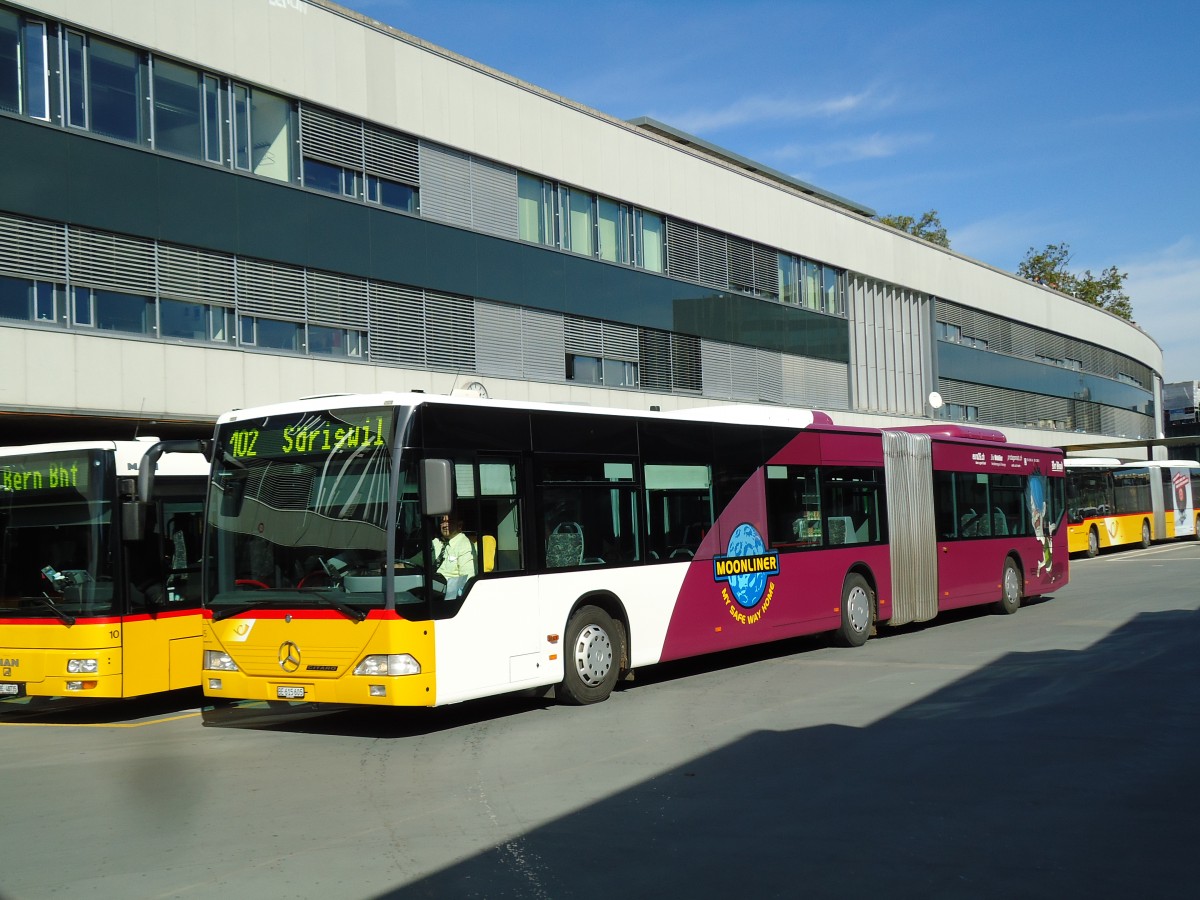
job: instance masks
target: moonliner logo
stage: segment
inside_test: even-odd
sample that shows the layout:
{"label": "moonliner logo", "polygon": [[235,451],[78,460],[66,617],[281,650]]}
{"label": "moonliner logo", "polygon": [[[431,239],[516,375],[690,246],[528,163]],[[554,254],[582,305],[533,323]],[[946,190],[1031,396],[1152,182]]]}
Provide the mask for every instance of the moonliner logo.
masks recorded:
{"label": "moonliner logo", "polygon": [[733,533],[729,541],[726,555],[714,557],[714,581],[727,583],[721,592],[731,617],[741,624],[753,624],[759,621],[769,607],[774,590],[774,583],[770,578],[779,574],[778,554],[772,550],[768,552],[761,536],[751,523],[742,523]]}

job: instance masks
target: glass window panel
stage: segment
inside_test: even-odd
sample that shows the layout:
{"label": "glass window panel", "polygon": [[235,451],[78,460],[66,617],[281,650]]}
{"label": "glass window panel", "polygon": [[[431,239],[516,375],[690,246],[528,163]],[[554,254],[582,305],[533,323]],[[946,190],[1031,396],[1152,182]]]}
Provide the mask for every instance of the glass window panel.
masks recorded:
{"label": "glass window panel", "polygon": [[412,213],[416,213],[417,205],[417,193],[415,189],[406,185],[376,176],[370,174],[367,178],[368,190],[368,199],[385,207]]}
{"label": "glass window panel", "polygon": [[20,22],[17,14],[0,8],[0,109],[16,113],[21,112],[21,81],[19,45],[20,39]]}
{"label": "glass window panel", "polygon": [[221,307],[209,307],[209,314],[210,327],[209,336],[212,341],[227,342],[229,338],[229,328],[232,315],[232,311]]}
{"label": "glass window panel", "polygon": [[195,340],[205,340],[208,336],[207,305],[167,299],[162,299],[160,303],[159,311],[160,321],[160,336],[167,338],[175,338]]}
{"label": "glass window panel", "polygon": [[822,543],[822,514],[816,467],[810,466],[768,466],[766,472],[766,500],[768,519],[769,546],[779,549],[797,549],[819,547]]}
{"label": "glass window panel", "polygon": [[303,330],[301,324],[259,318],[257,322],[257,346],[275,349],[295,351],[300,351]]}
{"label": "glass window panel", "polygon": [[828,313],[838,315],[845,314],[841,303],[839,270],[829,266],[823,266],[823,300],[821,308]]}
{"label": "glass window panel", "polygon": [[308,328],[308,351],[313,354],[352,357],[362,356],[363,332],[310,324]]}
{"label": "glass window panel", "polygon": [[239,320],[239,342],[243,345],[253,346],[256,342],[256,320],[250,316],[241,316]]}
{"label": "glass window panel", "polygon": [[46,47],[46,26],[42,23],[27,20],[24,24],[22,46],[23,54],[22,69],[25,97],[25,114],[34,118],[49,119],[49,94]]}
{"label": "glass window panel", "polygon": [[541,179],[520,173],[518,180],[518,200],[519,234],[520,239],[531,242],[546,244],[552,243],[552,230],[549,226],[550,221],[544,183]]}
{"label": "glass window panel", "polygon": [[89,326],[93,325],[92,294],[91,289],[76,287],[73,291],[73,321],[76,326]]}
{"label": "glass window panel", "polygon": [[194,69],[156,58],[153,67],[153,80],[155,143],[157,149],[193,158],[201,158],[204,150],[204,127],[202,117],[202,101],[200,73]]}
{"label": "glass window panel", "polygon": [[306,158],[303,163],[303,182],[304,186],[340,195],[342,191],[342,171],[340,167],[322,162]]}
{"label": "glass window panel", "polygon": [[149,298],[108,291],[94,290],[95,324],[98,329],[143,334],[152,332],[153,301]]}
{"label": "glass window panel", "polygon": [[223,96],[219,78],[205,74],[203,81],[204,132],[205,152],[205,159],[218,163],[224,162],[223,149],[223,138],[224,130],[222,126],[223,118],[222,114]]}
{"label": "glass window panel", "polygon": [[623,222],[627,208],[613,200],[603,197],[598,199],[597,210],[599,251],[599,258],[612,262],[627,262],[627,250],[623,237],[626,231]]}
{"label": "glass window panel", "polygon": [[639,240],[641,267],[649,271],[664,272],[664,256],[663,252],[665,225],[663,217],[655,214],[642,211],[640,215],[641,221]]}
{"label": "glass window panel", "polygon": [[233,89],[233,150],[234,164],[236,168],[246,170],[250,169],[250,114],[249,89],[242,85],[234,84]]}
{"label": "glass window panel", "polygon": [[607,386],[637,387],[637,364],[625,361],[609,359],[603,359],[603,383]]}
{"label": "glass window panel", "polygon": [[35,308],[35,317],[37,321],[46,322],[57,322],[57,302],[61,286],[39,281],[36,285]]}
{"label": "glass window panel", "polygon": [[787,254],[779,253],[778,258],[778,279],[780,300],[785,303],[793,305],[799,305],[799,284],[797,278],[797,268],[795,258]]}
{"label": "glass window panel", "polygon": [[4,277],[0,277],[0,318],[22,321],[30,320],[30,296],[32,292],[33,283],[27,280]]}
{"label": "glass window panel", "polygon": [[84,37],[80,33],[68,31],[67,36],[66,85],[67,103],[67,117],[68,125],[83,128],[87,128],[86,82]]}
{"label": "glass window panel", "polygon": [[574,252],[586,255],[593,255],[593,243],[592,198],[589,194],[578,190],[565,189],[569,222],[569,249]]}
{"label": "glass window panel", "polygon": [[803,284],[803,304],[807,309],[820,309],[822,278],[820,264],[804,259],[803,264],[804,277]]}
{"label": "glass window panel", "polygon": [[140,89],[141,69],[138,54],[131,50],[91,37],[88,46],[88,94],[90,117],[90,129],[95,133],[129,142],[138,142],[141,137],[141,99],[144,92]]}
{"label": "glass window panel", "polygon": [[602,377],[601,360],[595,357],[571,354],[567,355],[567,379],[588,384],[602,384]]}
{"label": "glass window panel", "polygon": [[291,177],[291,103],[285,98],[260,90],[253,90],[250,99],[251,168],[255,174],[287,182]]}

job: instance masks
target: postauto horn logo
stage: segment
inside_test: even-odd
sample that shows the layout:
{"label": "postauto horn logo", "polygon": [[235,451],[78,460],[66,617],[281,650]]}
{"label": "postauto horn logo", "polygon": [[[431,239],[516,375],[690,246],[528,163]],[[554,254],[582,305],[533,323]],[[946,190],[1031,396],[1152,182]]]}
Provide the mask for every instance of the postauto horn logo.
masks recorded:
{"label": "postauto horn logo", "polygon": [[[767,551],[763,538],[751,523],[743,523],[736,528],[729,540],[726,555],[714,557],[714,581],[728,584],[721,592],[732,618],[742,624],[755,624],[769,606],[774,590],[774,583],[770,577],[779,574],[778,552]],[[743,610],[756,610],[750,614]]]}

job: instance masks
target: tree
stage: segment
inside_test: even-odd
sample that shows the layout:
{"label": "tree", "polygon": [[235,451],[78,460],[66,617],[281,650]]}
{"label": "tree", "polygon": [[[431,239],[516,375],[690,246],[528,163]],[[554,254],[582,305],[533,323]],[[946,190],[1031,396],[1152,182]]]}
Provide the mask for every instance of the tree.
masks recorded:
{"label": "tree", "polygon": [[1132,303],[1123,288],[1127,273],[1120,272],[1114,265],[1104,270],[1097,276],[1087,269],[1082,275],[1073,274],[1068,268],[1071,257],[1070,245],[1065,243],[1049,244],[1042,250],[1030,247],[1017,269],[1017,274],[1021,277],[1071,295],[1127,320],[1132,320]]}
{"label": "tree", "polygon": [[898,215],[880,216],[878,221],[944,248],[950,248],[950,242],[946,229],[941,223],[936,210],[928,210],[918,220],[910,216]]}

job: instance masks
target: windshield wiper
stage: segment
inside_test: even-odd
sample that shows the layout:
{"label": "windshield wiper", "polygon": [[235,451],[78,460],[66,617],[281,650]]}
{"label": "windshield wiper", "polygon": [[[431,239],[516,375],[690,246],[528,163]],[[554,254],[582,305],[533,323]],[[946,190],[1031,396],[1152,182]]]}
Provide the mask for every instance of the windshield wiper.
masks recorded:
{"label": "windshield wiper", "polygon": [[367,616],[366,612],[341,601],[324,593],[314,593],[313,595],[326,605],[330,606],[355,621],[363,621]]}
{"label": "windshield wiper", "polygon": [[277,605],[273,602],[269,601],[260,601],[241,604],[235,606],[221,607],[213,609],[212,620],[217,621],[243,613],[252,611],[258,609],[271,607]]}
{"label": "windshield wiper", "polygon": [[39,596],[34,596],[29,598],[37,602],[44,607],[49,609],[68,626],[74,625],[76,621],[75,617],[71,616],[60,609],[46,594]]}

